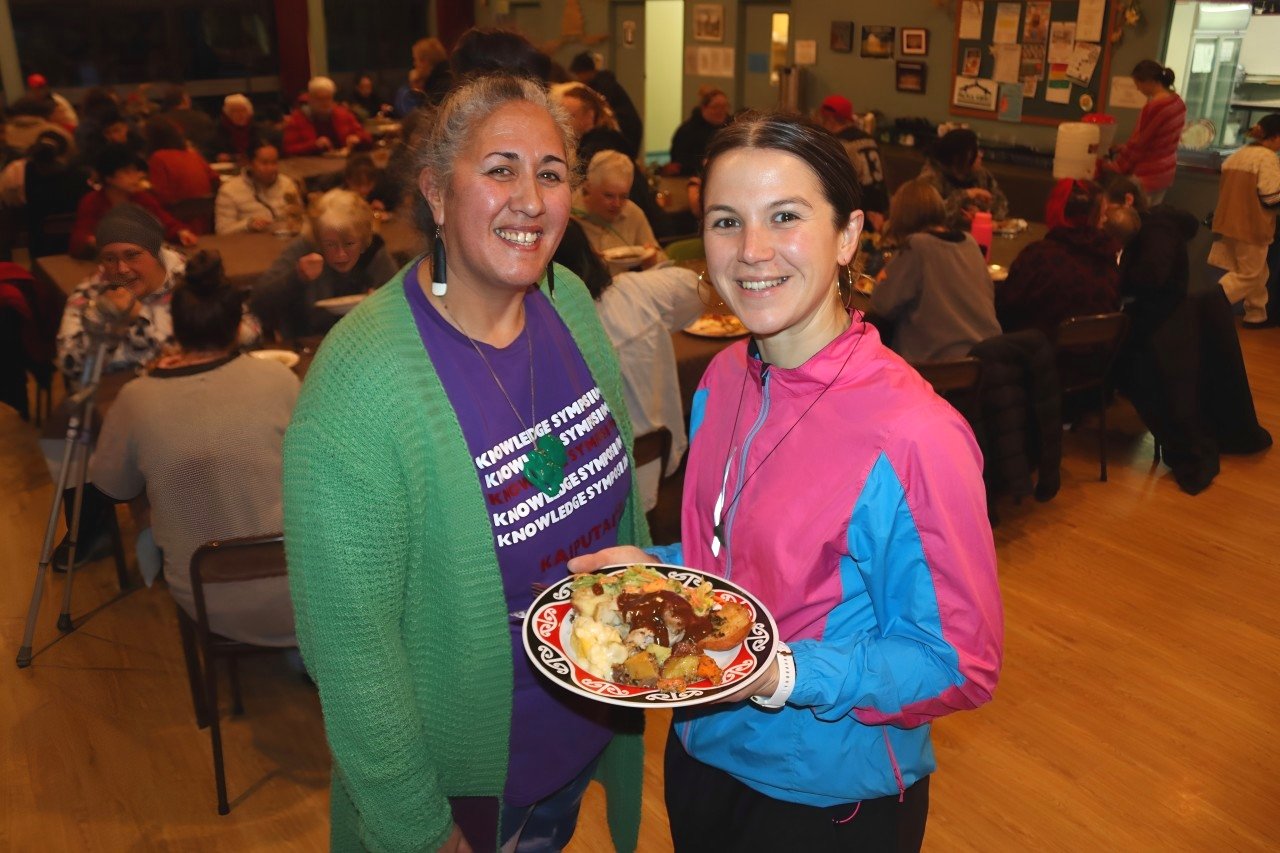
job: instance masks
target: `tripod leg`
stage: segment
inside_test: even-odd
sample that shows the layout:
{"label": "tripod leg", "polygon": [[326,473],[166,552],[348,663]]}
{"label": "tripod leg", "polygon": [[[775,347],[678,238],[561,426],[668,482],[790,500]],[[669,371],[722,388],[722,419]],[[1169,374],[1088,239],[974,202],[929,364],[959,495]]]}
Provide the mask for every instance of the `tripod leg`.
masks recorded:
{"label": "tripod leg", "polygon": [[86,485],[88,464],[91,450],[88,444],[88,430],[82,433],[78,447],[76,488],[69,537],[68,563],[64,587],[63,601],[57,623],[58,630],[66,633],[75,629],[70,614],[78,539]]}
{"label": "tripod leg", "polygon": [[19,668],[30,666],[35,625],[54,546],[54,542],[65,490],[79,431],[79,418],[73,415],[69,422],[58,478],[54,491],[54,498],[47,523],[32,596],[29,606],[23,637],[16,663]]}

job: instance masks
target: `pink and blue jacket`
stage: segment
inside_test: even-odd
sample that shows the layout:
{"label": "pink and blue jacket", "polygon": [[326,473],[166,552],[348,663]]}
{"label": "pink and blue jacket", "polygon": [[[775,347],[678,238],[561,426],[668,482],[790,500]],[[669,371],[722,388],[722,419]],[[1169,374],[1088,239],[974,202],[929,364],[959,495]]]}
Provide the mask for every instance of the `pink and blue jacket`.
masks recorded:
{"label": "pink and blue jacket", "polygon": [[[713,359],[693,400],[680,544],[653,549],[658,558],[725,576],[754,593],[777,619],[782,638],[793,648],[798,681],[786,707],[773,711],[745,702],[676,712],[675,731],[691,755],[775,799],[825,807],[900,793],[936,768],[928,725],[935,717],[984,704],[992,695],[1001,664],[1003,624],[993,541],[987,515],[979,452],[968,424],[901,359],[882,345],[877,332],[856,313],[851,328],[797,369],[767,366],[741,342]],[[724,483],[723,549],[712,555],[713,512]]]}

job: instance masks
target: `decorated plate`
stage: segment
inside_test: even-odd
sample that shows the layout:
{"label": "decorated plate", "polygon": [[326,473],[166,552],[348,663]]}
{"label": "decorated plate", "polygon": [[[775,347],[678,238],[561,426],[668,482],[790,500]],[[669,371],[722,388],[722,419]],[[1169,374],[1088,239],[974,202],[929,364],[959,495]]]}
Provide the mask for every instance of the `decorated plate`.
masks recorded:
{"label": "decorated plate", "polygon": [[300,356],[296,353],[288,350],[272,349],[264,349],[260,350],[250,351],[250,355],[259,359],[264,360],[276,361],[288,368],[292,368],[298,364],[300,360]]}
{"label": "decorated plate", "polygon": [[731,314],[709,313],[703,315],[684,328],[685,332],[698,337],[719,338],[730,338],[743,336],[749,334],[748,330],[737,317]]}
{"label": "decorated plate", "polygon": [[638,263],[653,255],[655,251],[652,247],[637,245],[611,247],[603,250],[600,255],[608,261],[616,263]]}
{"label": "decorated plate", "polygon": [[[570,601],[574,576],[567,577],[549,587],[539,595],[526,613],[522,629],[524,647],[535,668],[558,686],[585,697],[610,704],[634,707],[687,707],[710,702],[739,690],[757,680],[766,670],[776,652],[777,628],[773,618],[758,600],[740,587],[725,579],[685,567],[663,564],[640,564],[659,572],[689,590],[697,588],[705,581],[711,584],[713,597],[721,603],[735,603],[745,606],[751,613],[751,624],[744,639],[734,648],[724,651],[705,651],[722,671],[720,684],[712,684],[709,679],[690,681],[684,689],[677,691],[619,683],[592,675],[578,658],[571,642],[572,630],[577,613]],[[622,574],[632,564],[603,567],[596,574],[610,576]]]}

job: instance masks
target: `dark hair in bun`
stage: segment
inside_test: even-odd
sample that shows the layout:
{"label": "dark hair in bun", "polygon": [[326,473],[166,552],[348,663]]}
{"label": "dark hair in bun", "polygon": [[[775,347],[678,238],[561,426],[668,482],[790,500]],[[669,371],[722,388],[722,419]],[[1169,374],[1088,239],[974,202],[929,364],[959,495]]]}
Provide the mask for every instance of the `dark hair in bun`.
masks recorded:
{"label": "dark hair in bun", "polygon": [[171,311],[174,333],[180,345],[187,350],[211,350],[230,349],[237,339],[242,313],[242,294],[227,282],[219,252],[201,250],[188,260],[182,282],[176,287],[172,298]]}
{"label": "dark hair in bun", "polygon": [[1147,59],[1137,62],[1130,76],[1137,82],[1157,82],[1167,89],[1172,88],[1175,80],[1175,74],[1173,70],[1153,60]]}

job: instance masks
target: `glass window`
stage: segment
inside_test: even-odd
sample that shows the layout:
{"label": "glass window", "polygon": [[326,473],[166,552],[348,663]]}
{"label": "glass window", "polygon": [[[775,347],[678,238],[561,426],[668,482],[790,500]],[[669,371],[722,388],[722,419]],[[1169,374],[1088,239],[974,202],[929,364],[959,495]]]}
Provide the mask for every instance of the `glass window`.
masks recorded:
{"label": "glass window", "polygon": [[85,3],[80,0],[8,0],[23,73],[41,72],[55,87],[131,84],[157,80],[188,81],[279,74],[273,0],[135,0],[125,3]]}
{"label": "glass window", "polygon": [[391,70],[407,71],[412,65],[410,51],[414,42],[428,35],[427,4],[424,0],[382,0],[372,3],[367,0],[324,0],[324,4],[329,70],[334,73]]}

